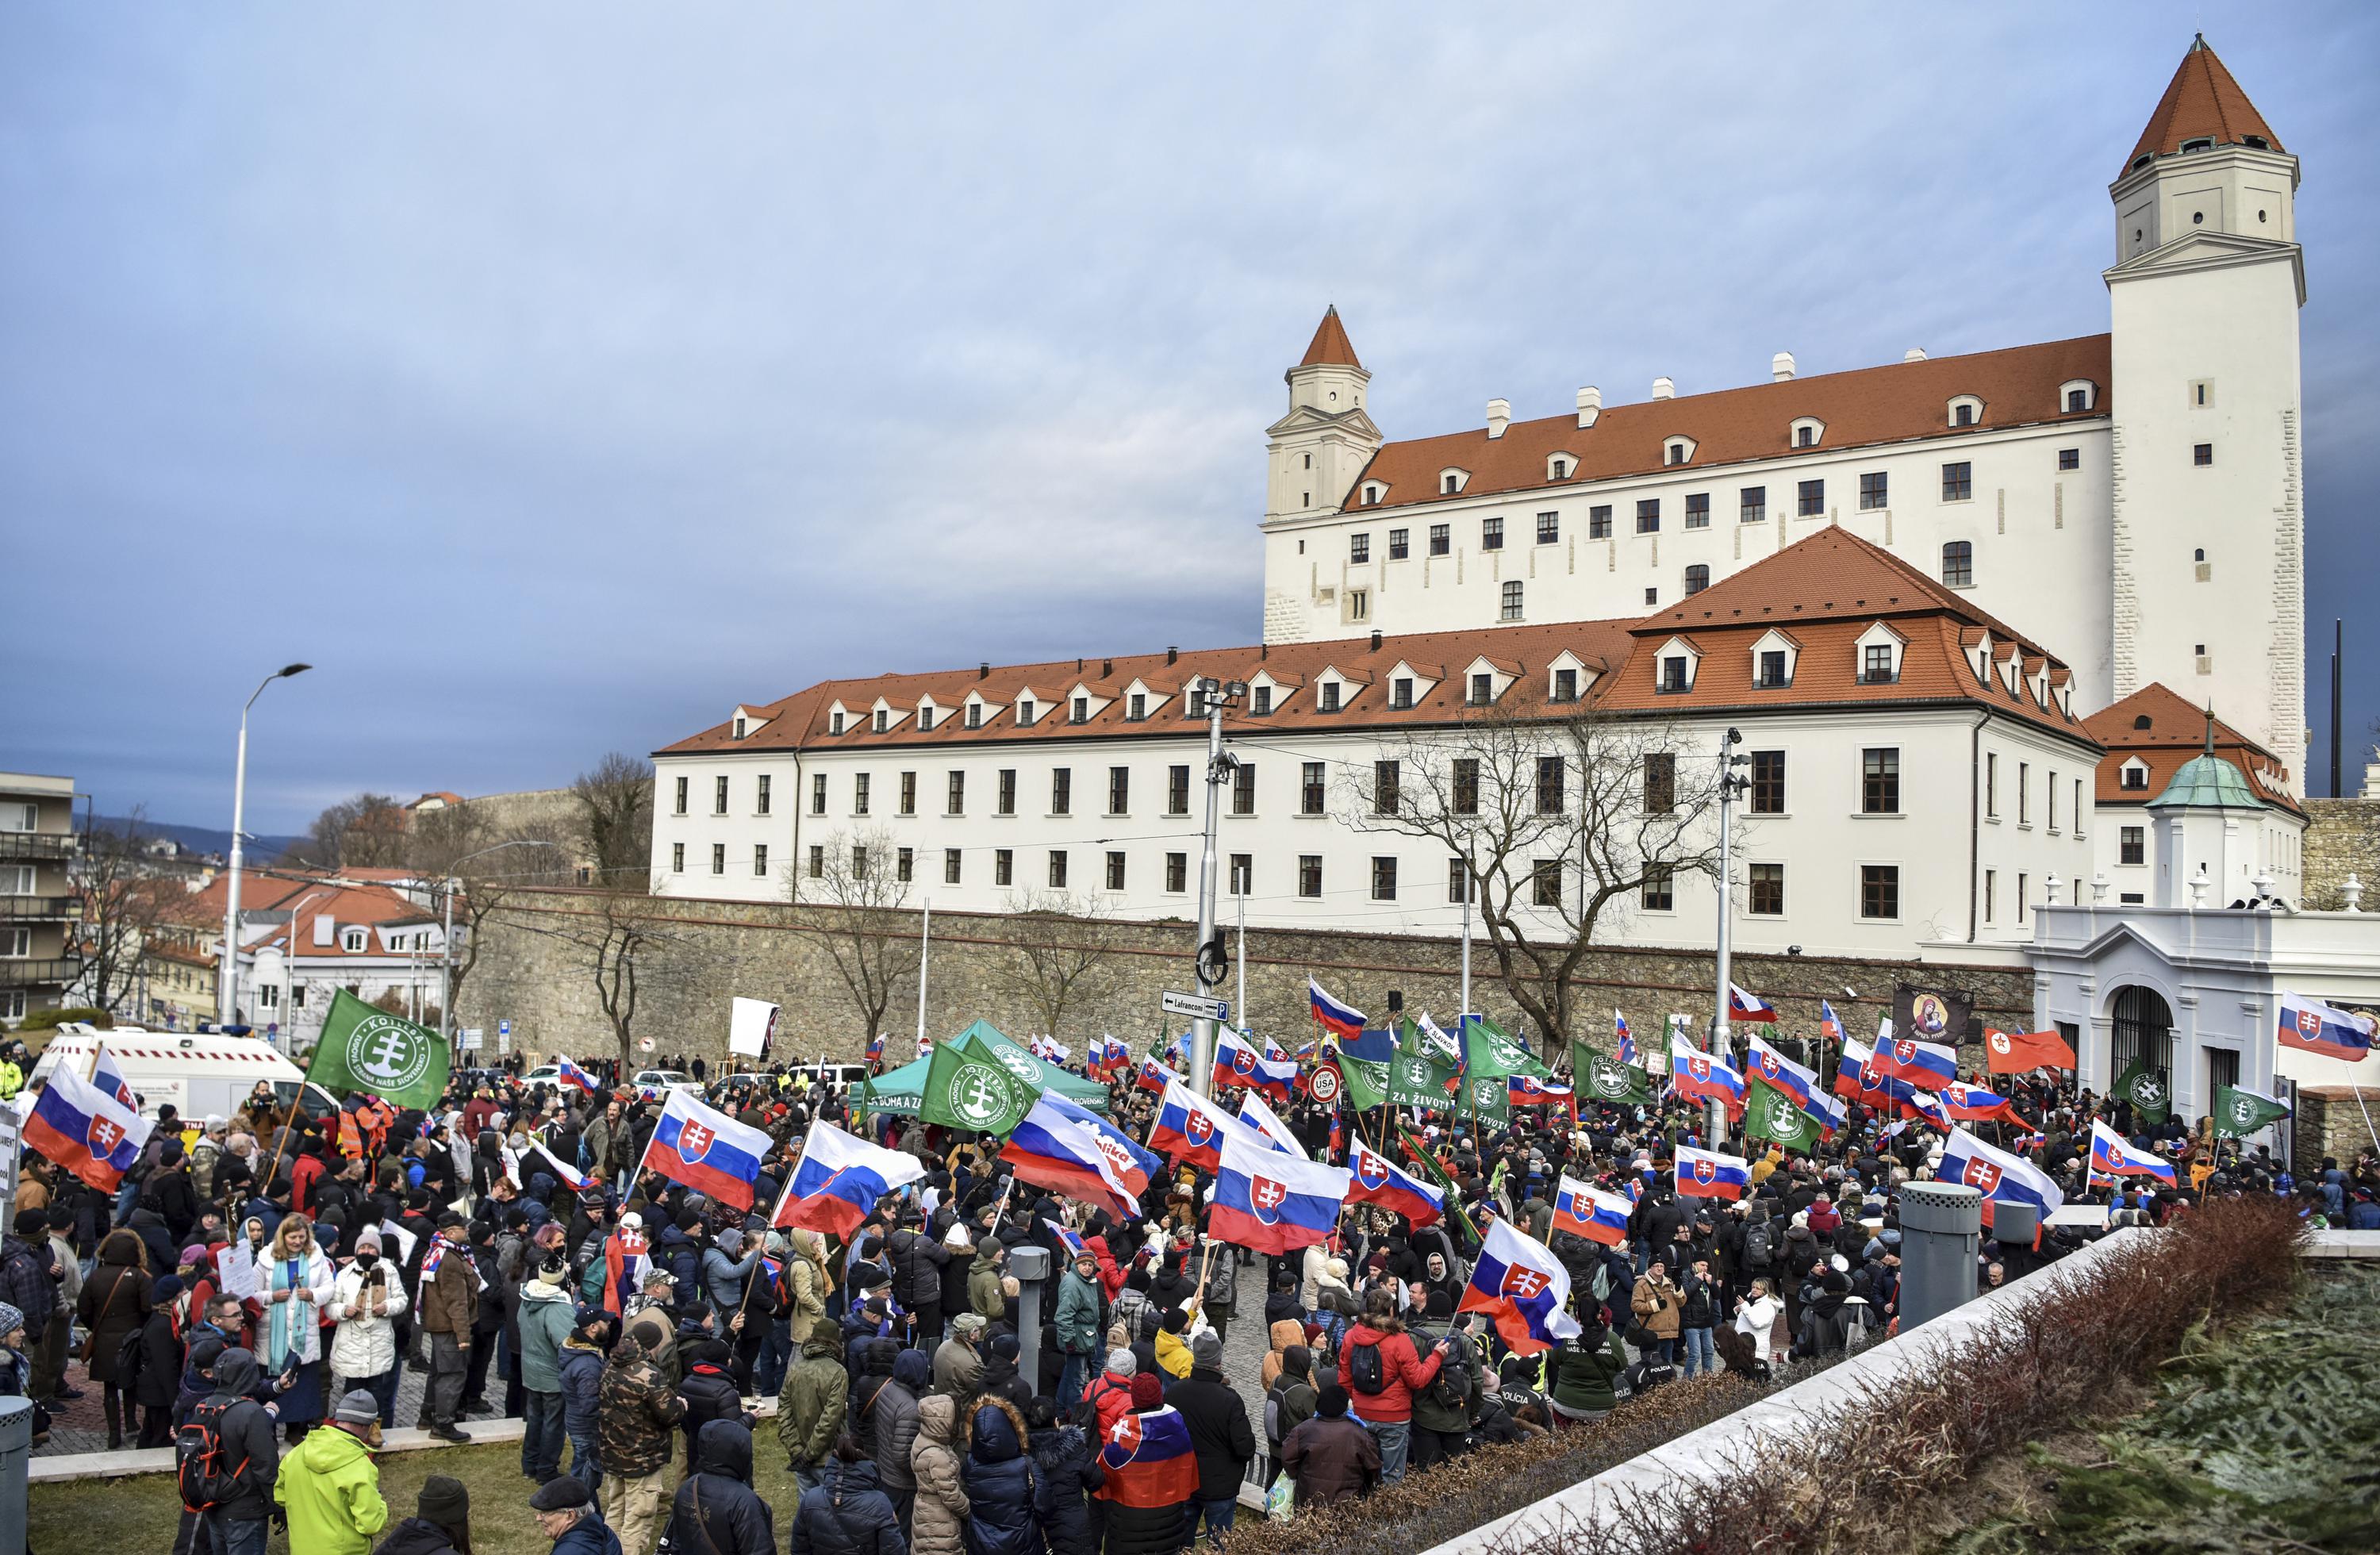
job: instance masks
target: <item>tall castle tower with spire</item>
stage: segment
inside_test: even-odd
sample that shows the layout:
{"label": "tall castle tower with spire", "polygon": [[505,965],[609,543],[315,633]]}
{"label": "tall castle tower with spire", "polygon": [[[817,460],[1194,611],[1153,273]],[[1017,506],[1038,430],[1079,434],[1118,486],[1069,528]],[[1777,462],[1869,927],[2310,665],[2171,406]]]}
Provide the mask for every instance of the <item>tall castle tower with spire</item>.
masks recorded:
{"label": "tall castle tower with spire", "polygon": [[1370,416],[1370,382],[1333,307],[1288,377],[1289,412],[1269,429],[1264,627],[1269,644],[1475,627],[1633,618],[1670,607],[1831,524],[1849,528],[2046,644],[2071,666],[2077,710],[2094,712],[2158,683],[2256,741],[2299,778],[2305,747],[2299,321],[2305,273],[2293,223],[2299,164],[2203,38],[2193,41],[2109,190],[2117,225],[2108,334],[1939,358],[1912,348],[1900,361],[1803,377],[1791,351],[1775,352],[1765,382],[1685,395],[1665,375],[1633,404],[1588,384],[1560,415],[1516,419],[1506,399],[1488,398],[1481,428],[1387,442]]}

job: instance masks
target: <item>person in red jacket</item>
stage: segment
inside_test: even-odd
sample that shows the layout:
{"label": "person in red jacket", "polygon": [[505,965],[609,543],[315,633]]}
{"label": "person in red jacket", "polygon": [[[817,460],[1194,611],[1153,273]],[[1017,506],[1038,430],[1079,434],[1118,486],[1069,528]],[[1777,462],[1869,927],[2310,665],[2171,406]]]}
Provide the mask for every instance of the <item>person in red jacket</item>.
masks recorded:
{"label": "person in red jacket", "polygon": [[[1354,1412],[1374,1437],[1379,1449],[1383,1482],[1400,1482],[1405,1471],[1410,1439],[1413,1394],[1433,1382],[1449,1347],[1442,1340],[1425,1355],[1418,1354],[1401,1319],[1395,1315],[1392,1293],[1376,1289],[1366,1295],[1365,1317],[1349,1330],[1340,1349],[1339,1385],[1348,1391]],[[1378,1388],[1373,1391],[1358,1385],[1359,1377],[1369,1379],[1370,1362],[1358,1355],[1359,1350],[1377,1350]]]}

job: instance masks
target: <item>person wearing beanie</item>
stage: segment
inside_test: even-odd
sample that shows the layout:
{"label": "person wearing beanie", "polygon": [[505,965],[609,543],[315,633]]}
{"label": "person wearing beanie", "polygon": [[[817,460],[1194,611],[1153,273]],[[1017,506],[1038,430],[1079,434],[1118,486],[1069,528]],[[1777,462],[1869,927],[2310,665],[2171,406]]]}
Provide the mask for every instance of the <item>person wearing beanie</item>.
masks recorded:
{"label": "person wearing beanie", "polygon": [[988,1234],[978,1242],[967,1277],[968,1309],[989,1321],[998,1321],[1005,1312],[1002,1281],[1007,1259],[1007,1249],[999,1235]]}
{"label": "person wearing beanie", "polygon": [[185,1332],[188,1327],[188,1294],[181,1278],[169,1273],[155,1280],[151,1291],[152,1309],[140,1330],[141,1367],[132,1379],[129,1403],[139,1405],[141,1422],[137,1446],[143,1449],[169,1446],[172,1431],[172,1409],[177,1395],[186,1356]]}
{"label": "person wearing beanie", "polygon": [[336,1324],[328,1355],[335,1390],[365,1389],[382,1401],[381,1418],[384,1427],[394,1426],[398,1370],[396,1321],[408,1308],[400,1268],[385,1259],[380,1232],[369,1227],[358,1234],[354,1258],[334,1279],[325,1314]]}
{"label": "person wearing beanie", "polygon": [[468,1487],[460,1480],[443,1475],[431,1475],[425,1479],[417,1497],[417,1513],[396,1522],[373,1555],[472,1555]]}
{"label": "person wearing beanie", "polygon": [[1191,1343],[1192,1367],[1187,1376],[1171,1386],[1166,1399],[1182,1415],[1198,1465],[1199,1488],[1197,1500],[1209,1542],[1221,1543],[1233,1523],[1239,1488],[1257,1452],[1245,1399],[1222,1374],[1223,1345],[1218,1334],[1201,1331]]}
{"label": "person wearing beanie", "polygon": [[1075,1417],[1093,1433],[1094,1440],[1103,1444],[1123,1416],[1133,1412],[1132,1383],[1137,1370],[1137,1360],[1130,1349],[1119,1344],[1109,1352],[1101,1369],[1087,1383],[1076,1403]]}
{"label": "person wearing beanie", "polygon": [[592,1492],[602,1481],[597,1457],[600,1391],[614,1324],[611,1314],[597,1306],[579,1309],[576,1325],[557,1354],[558,1388],[563,1399],[565,1432],[571,1445],[571,1475]]}
{"label": "person wearing beanie", "polygon": [[388,1523],[388,1509],[379,1490],[377,1467],[371,1452],[381,1441],[379,1402],[371,1392],[357,1388],[339,1399],[327,1428],[311,1431],[282,1462],[273,1483],[273,1499],[286,1515],[290,1549],[318,1555],[369,1555],[373,1538]]}
{"label": "person wearing beanie", "polygon": [[420,1325],[429,1337],[431,1355],[422,1409],[431,1434],[444,1440],[458,1443],[471,1440],[457,1425],[469,1372],[480,1304],[479,1280],[468,1247],[468,1220],[451,1209],[437,1219],[438,1236],[422,1255],[417,1294]]}
{"label": "person wearing beanie", "polygon": [[558,1476],[565,1434],[565,1414],[560,1372],[563,1348],[577,1327],[577,1312],[569,1291],[569,1265],[557,1254],[543,1260],[519,1286],[514,1320],[522,1389],[524,1428],[520,1459],[523,1474],[539,1484]]}
{"label": "person wearing beanie", "polygon": [[[24,1352],[25,1318],[19,1307],[0,1299],[0,1397],[26,1396],[32,1367]],[[36,1400],[30,1423],[30,1444],[38,1448],[47,1440],[50,1426],[49,1412]]]}
{"label": "person wearing beanie", "polygon": [[1259,1482],[1269,1485],[1281,1471],[1282,1442],[1296,1427],[1317,1412],[1318,1393],[1314,1384],[1312,1350],[1301,1341],[1282,1346],[1276,1373],[1267,1388],[1264,1415],[1268,1452]]}
{"label": "person wearing beanie", "polygon": [[[1105,1549],[1112,1555],[1166,1555],[1183,1549],[1187,1540],[1186,1510],[1201,1498],[1194,1495],[1188,1502],[1167,1502],[1153,1507],[1137,1503],[1145,1499],[1146,1487],[1132,1485],[1129,1476],[1110,1472],[1096,1495],[1105,1505]],[[1135,1372],[1130,1384],[1132,1411],[1145,1416],[1163,1412],[1166,1406],[1160,1378],[1151,1371]]]}
{"label": "person wearing beanie", "polygon": [[960,1399],[972,1399],[983,1375],[985,1362],[979,1350],[988,1325],[978,1313],[960,1313],[952,1323],[952,1337],[941,1343],[934,1353],[932,1370],[935,1391]]}
{"label": "person wearing beanie", "polygon": [[1345,1389],[1334,1382],[1325,1384],[1317,1394],[1314,1415],[1293,1428],[1282,1440],[1282,1469],[1292,1476],[1295,1506],[1326,1506],[1365,1495],[1378,1482],[1382,1467],[1379,1447],[1369,1431],[1348,1415],[1352,1398]]}
{"label": "person wearing beanie", "polygon": [[1055,1397],[1062,1409],[1068,1409],[1077,1401],[1087,1372],[1097,1364],[1100,1350],[1099,1316],[1104,1304],[1097,1254],[1087,1245],[1070,1262],[1061,1280],[1053,1323],[1054,1337],[1063,1359]]}
{"label": "person wearing beanie", "polygon": [[528,1505],[540,1534],[552,1540],[552,1555],[622,1555],[621,1541],[602,1519],[595,1504],[595,1492],[575,1476],[566,1475],[546,1483],[530,1496]]}
{"label": "person wearing beanie", "polygon": [[1153,1347],[1153,1354],[1158,1368],[1172,1379],[1186,1378],[1196,1362],[1185,1337],[1190,1321],[1190,1314],[1179,1306],[1165,1309]]}
{"label": "person wearing beanie", "polygon": [[617,1535],[625,1555],[649,1555],[664,1503],[678,1477],[670,1471],[674,1429],[686,1410],[674,1387],[674,1330],[660,1314],[647,1312],[631,1319],[610,1356],[598,1389],[598,1459],[602,1467],[603,1522]]}

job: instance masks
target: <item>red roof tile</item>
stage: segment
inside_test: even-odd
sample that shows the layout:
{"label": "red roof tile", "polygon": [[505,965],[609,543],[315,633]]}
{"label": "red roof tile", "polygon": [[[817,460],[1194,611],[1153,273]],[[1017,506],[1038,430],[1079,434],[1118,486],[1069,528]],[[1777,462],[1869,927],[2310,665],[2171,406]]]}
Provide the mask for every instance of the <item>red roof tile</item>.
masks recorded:
{"label": "red roof tile", "polygon": [[[2204,751],[2207,713],[2160,683],[2153,683],[2085,720],[2092,735],[2107,749],[2097,769],[2095,791],[2101,805],[2142,805],[2159,795],[2181,766]],[[2291,790],[2287,769],[2266,749],[2216,718],[2214,723],[2215,753],[2241,770],[2257,796],[2296,813],[2303,812]],[[2121,770],[2137,757],[2148,768],[2145,787],[2124,789]]]}
{"label": "red roof tile", "polygon": [[2278,139],[2202,35],[2198,36],[2181,61],[2124,166],[2126,173],[2143,156],[2178,154],[2185,141],[2205,138],[2217,145],[2242,145],[2252,136],[2276,152],[2283,150]]}
{"label": "red roof tile", "polygon": [[[1485,428],[1383,444],[1350,489],[1348,505],[1366,481],[1385,484],[1380,507],[1444,501],[1439,473],[1450,467],[1470,472],[1463,497],[1558,487],[1679,470],[1663,463],[1668,440],[1682,435],[1696,443],[1692,468],[1793,456],[1791,426],[1803,417],[1824,422],[1821,450],[1896,443],[2065,419],[2088,420],[2109,414],[2110,337],[2104,334],[1961,356],[1911,361],[1605,408],[1592,428],[1579,428],[1575,413],[1511,423],[1500,438],[1489,439]],[[2091,411],[2067,412],[2058,390],[2071,380],[2092,383],[2098,390]],[[1980,397],[1984,407],[1974,427],[1952,427],[1948,402],[1966,394]],[[1548,459],[1560,453],[1575,461],[1564,480],[1548,480]],[[1772,513],[1791,493],[1770,492]]]}
{"label": "red roof tile", "polygon": [[1360,364],[1334,305],[1330,305],[1320,322],[1299,366],[1337,365],[1360,369]]}

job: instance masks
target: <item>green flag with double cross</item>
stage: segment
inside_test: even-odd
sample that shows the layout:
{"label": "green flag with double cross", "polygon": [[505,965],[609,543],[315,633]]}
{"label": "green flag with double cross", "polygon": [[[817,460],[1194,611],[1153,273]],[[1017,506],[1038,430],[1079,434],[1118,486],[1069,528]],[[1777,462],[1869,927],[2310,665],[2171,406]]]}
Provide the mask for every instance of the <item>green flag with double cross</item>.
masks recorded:
{"label": "green flag with double cross", "polygon": [[446,1089],[451,1063],[447,1043],[436,1031],[379,1009],[343,990],[336,990],[308,1069],[307,1078],[336,1097],[368,1093],[402,1107],[428,1109],[435,1105]]}
{"label": "green flag with double cross", "polygon": [[1039,1091],[999,1061],[976,1051],[972,1042],[948,1041],[936,1044],[921,1090],[917,1115],[926,1123],[974,1132],[986,1132],[1006,1138],[1038,1100]]}
{"label": "green flag with double cross", "polygon": [[1573,1081],[1580,1096],[1614,1106],[1650,1105],[1657,1099],[1645,1070],[1601,1052],[1584,1040],[1572,1040]]}
{"label": "green flag with double cross", "polygon": [[1770,1084],[1755,1066],[1750,1073],[1751,1086],[1744,1125],[1747,1137],[1770,1139],[1787,1148],[1806,1153],[1815,1148],[1821,1136],[1822,1127],[1791,1093]]}
{"label": "green flag with double cross", "polygon": [[2217,1087],[2213,1112],[2214,1133],[2219,1137],[2240,1138],[2252,1135],[2268,1124],[2289,1118],[2292,1114],[2290,1108],[2263,1094],[2236,1086]]}

